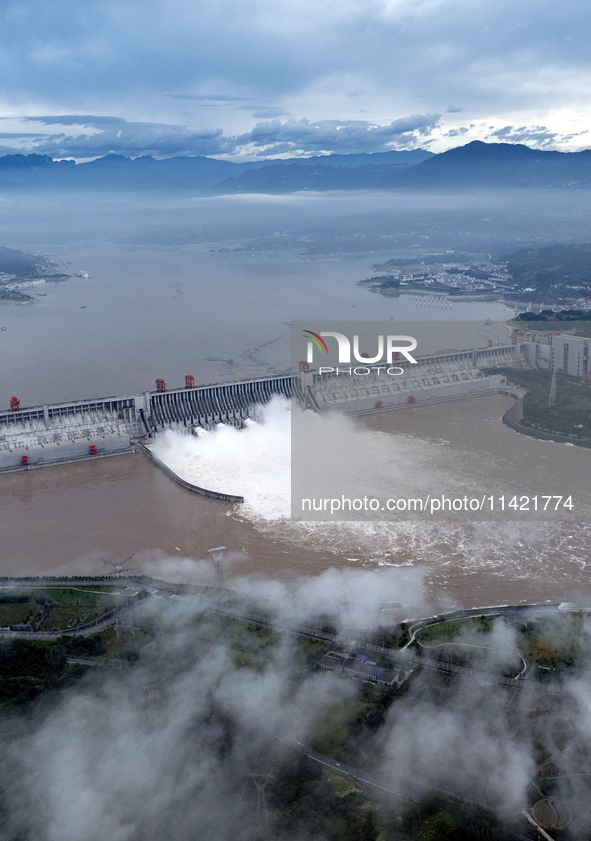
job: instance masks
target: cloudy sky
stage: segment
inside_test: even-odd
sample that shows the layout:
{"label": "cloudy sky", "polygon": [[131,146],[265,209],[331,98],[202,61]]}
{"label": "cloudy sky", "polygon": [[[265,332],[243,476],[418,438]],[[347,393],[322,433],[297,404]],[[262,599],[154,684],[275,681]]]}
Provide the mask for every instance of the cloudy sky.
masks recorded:
{"label": "cloudy sky", "polygon": [[353,0],[78,0],[2,0],[0,7],[0,154],[22,151],[85,159],[113,152],[130,155],[208,154],[230,158],[334,152],[372,152],[421,147],[439,151],[474,139],[521,142],[541,148],[572,150],[590,147],[591,14],[584,0]]}

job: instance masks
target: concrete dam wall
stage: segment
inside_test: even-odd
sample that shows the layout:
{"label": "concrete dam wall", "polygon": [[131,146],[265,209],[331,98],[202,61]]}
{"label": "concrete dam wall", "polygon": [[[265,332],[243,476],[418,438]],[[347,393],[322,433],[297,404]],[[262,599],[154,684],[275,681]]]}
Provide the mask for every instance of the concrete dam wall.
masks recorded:
{"label": "concrete dam wall", "polygon": [[402,377],[321,375],[313,370],[292,374],[204,386],[152,391],[139,394],[25,408],[15,405],[11,411],[0,412],[0,473],[140,451],[142,443],[152,441],[159,432],[170,428],[193,432],[195,427],[211,428],[220,423],[242,426],[245,420],[256,416],[256,406],[267,404],[275,396],[297,399],[300,404],[315,411],[334,410],[357,413],[394,409],[414,403],[418,405],[491,392],[506,387],[504,378],[484,376],[483,369],[494,366],[527,366],[522,344],[439,354],[418,359],[418,364],[396,363],[407,369]]}
{"label": "concrete dam wall", "polygon": [[267,404],[275,395],[291,399],[292,393],[301,397],[299,378],[289,375],[194,388],[188,388],[36,407],[0,412],[0,473],[139,451],[141,441],[150,441],[158,432],[171,428],[192,431],[194,426],[209,428],[218,423],[229,423],[241,426],[245,419],[254,415],[256,405]]}
{"label": "concrete dam wall", "polygon": [[149,403],[148,425],[153,432],[182,426],[201,426],[206,428],[217,423],[240,422],[251,416],[256,405],[265,405],[275,396],[282,396],[290,400],[294,391],[298,393],[299,379],[290,375],[281,377],[263,379],[187,389],[179,389],[146,395],[146,402]]}
{"label": "concrete dam wall", "polygon": [[488,368],[509,366],[518,367],[527,365],[521,345],[509,345],[440,354],[417,358],[417,365],[404,361],[395,364],[404,370],[404,376],[389,376],[385,370],[377,371],[375,365],[367,369],[367,375],[355,376],[335,372],[321,375],[308,373],[308,400],[317,411],[337,410],[352,414],[363,414],[400,408],[413,405],[417,406],[490,393],[506,387],[506,378],[500,375],[488,376],[483,371]]}

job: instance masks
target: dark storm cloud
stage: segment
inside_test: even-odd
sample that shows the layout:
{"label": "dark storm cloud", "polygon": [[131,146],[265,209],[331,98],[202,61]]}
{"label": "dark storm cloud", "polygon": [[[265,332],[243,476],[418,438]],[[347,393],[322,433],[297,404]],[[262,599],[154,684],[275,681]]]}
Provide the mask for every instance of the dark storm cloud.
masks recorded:
{"label": "dark storm cloud", "polygon": [[497,142],[501,142],[522,143],[537,148],[554,148],[556,145],[587,133],[586,131],[576,133],[562,134],[550,130],[544,126],[523,126],[519,127],[511,126],[504,126],[489,133],[488,138]]}
{"label": "dark storm cloud", "polygon": [[[0,104],[6,113],[30,113],[34,110],[117,112],[141,122],[179,122],[180,116],[164,109],[184,100],[196,104],[252,101],[314,118],[352,117],[370,102],[373,114],[399,115],[405,99],[421,95],[425,111],[442,112],[449,102],[460,102],[473,119],[513,121],[509,114],[532,112],[531,123],[539,122],[535,109],[565,109],[578,118],[586,105],[589,71],[587,38],[588,6],[583,0],[571,0],[567,9],[549,0],[497,0],[348,0],[341,2],[254,0],[249,4],[226,0],[211,5],[200,0],[79,0],[4,0],[0,9]],[[224,125],[225,133],[236,134],[245,130],[236,111],[234,125]],[[358,110],[345,113],[341,100]],[[303,102],[296,112],[289,98]],[[197,112],[193,127],[202,126]]]}
{"label": "dark storm cloud", "polygon": [[[53,118],[43,116],[37,121],[46,126],[81,126],[80,132],[71,134],[64,133],[28,135],[6,134],[15,140],[15,147],[6,147],[10,152],[25,151],[57,157],[91,158],[113,153],[134,157],[142,155],[161,157],[176,155],[209,155],[250,153],[273,154],[327,151],[350,152],[367,152],[384,150],[401,145],[406,147],[417,145],[419,138],[425,138],[438,123],[439,115],[411,115],[386,125],[378,125],[365,121],[346,121],[327,120],[313,123],[307,120],[269,121],[256,124],[252,131],[241,135],[225,135],[221,129],[212,129],[199,132],[191,131],[181,126],[158,123],[130,122],[114,117],[60,115]],[[25,138],[24,146],[16,145],[19,137]],[[26,120],[33,123],[38,118],[30,117]],[[36,138],[34,142],[26,141],[30,137]],[[91,134],[83,129],[93,129]]]}
{"label": "dark storm cloud", "polygon": [[[222,129],[211,129],[198,132],[191,131],[181,126],[156,123],[130,122],[115,117],[60,117],[39,119],[47,125],[78,125],[83,127],[78,133],[68,134],[64,133],[52,134],[23,135],[13,134],[15,146],[7,148],[10,153],[14,152],[44,154],[57,158],[71,157],[78,158],[91,158],[111,154],[119,154],[131,157],[146,155],[161,157],[180,155],[213,155],[232,151],[234,146],[232,139],[224,137]],[[35,137],[36,141],[17,146],[16,142],[19,137]],[[93,129],[93,133],[88,133],[83,129]]]}
{"label": "dark storm cloud", "polygon": [[350,120],[346,121],[328,120],[313,122],[306,120],[289,120],[282,123],[278,119],[257,124],[251,132],[238,138],[238,142],[245,145],[252,144],[266,149],[268,154],[279,154],[285,152],[308,151],[367,152],[384,150],[397,144],[412,145],[419,137],[427,137],[439,121],[440,114],[428,114],[424,115],[414,115],[394,121],[387,125],[374,125],[366,121]]}

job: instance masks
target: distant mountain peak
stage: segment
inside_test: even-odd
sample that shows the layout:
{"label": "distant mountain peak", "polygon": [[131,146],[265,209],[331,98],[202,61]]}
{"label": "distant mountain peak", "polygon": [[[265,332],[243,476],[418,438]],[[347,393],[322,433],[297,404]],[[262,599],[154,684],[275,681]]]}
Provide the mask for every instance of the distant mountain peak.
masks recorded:
{"label": "distant mountain peak", "polygon": [[302,190],[348,190],[414,188],[422,189],[519,188],[549,187],[572,188],[591,188],[591,149],[580,152],[563,152],[533,149],[523,144],[494,143],[475,140],[437,155],[421,149],[372,153],[358,153],[238,162],[203,156],[176,156],[160,159],[147,155],[133,159],[113,152],[95,160],[77,164],[71,160],[55,161],[47,155],[19,154],[0,156],[0,188],[80,188],[102,190],[135,190],[156,189],[210,194],[243,192],[286,193]]}
{"label": "distant mountain peak", "polygon": [[518,158],[552,154],[565,154],[563,153],[545,151],[533,149],[523,144],[513,143],[495,142],[489,143],[478,140],[474,140],[462,146],[452,148],[436,156],[439,159],[452,157],[477,159],[497,159]]}
{"label": "distant mountain peak", "polygon": [[11,155],[0,156],[0,168],[26,168],[28,169],[54,165],[53,159],[47,155],[27,154],[29,155],[17,154],[9,154]]}

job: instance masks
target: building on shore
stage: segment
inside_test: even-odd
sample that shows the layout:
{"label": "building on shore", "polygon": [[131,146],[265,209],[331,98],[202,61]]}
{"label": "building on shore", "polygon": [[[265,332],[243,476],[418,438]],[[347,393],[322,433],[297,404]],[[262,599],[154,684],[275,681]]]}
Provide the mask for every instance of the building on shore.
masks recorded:
{"label": "building on shore", "polygon": [[586,377],[591,373],[590,354],[591,338],[579,337],[567,333],[552,331],[547,332],[527,331],[524,347],[525,355],[531,367],[578,377]]}
{"label": "building on shore", "polygon": [[317,666],[321,669],[339,672],[358,680],[383,685],[400,687],[412,672],[414,668],[387,668],[379,666],[376,662],[370,660],[368,656],[359,654],[354,656],[341,652],[330,651],[319,660]]}

